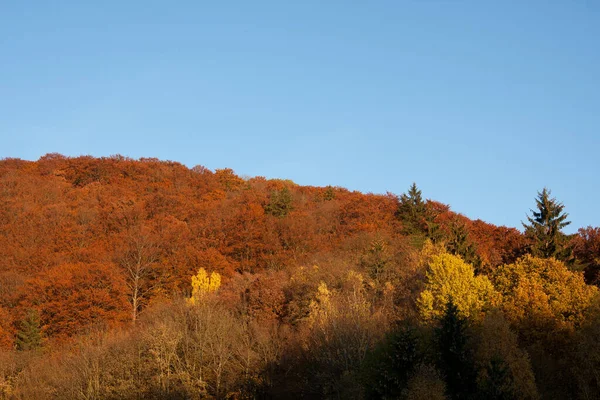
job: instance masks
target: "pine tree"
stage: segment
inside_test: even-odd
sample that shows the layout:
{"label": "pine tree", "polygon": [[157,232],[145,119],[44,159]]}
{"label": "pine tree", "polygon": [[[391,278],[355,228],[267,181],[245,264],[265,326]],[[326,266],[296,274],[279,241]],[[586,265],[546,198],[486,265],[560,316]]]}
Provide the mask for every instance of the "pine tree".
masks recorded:
{"label": "pine tree", "polygon": [[407,321],[403,321],[394,329],[388,335],[368,356],[365,369],[367,381],[366,392],[366,399],[388,399],[403,398],[402,394],[405,390],[411,375],[418,366],[424,361],[426,356],[420,333],[416,327]]}
{"label": "pine tree", "polygon": [[498,356],[493,356],[486,368],[485,378],[480,383],[479,394],[482,399],[491,400],[508,400],[518,398],[516,393],[512,390],[514,384],[510,369],[505,360]]}
{"label": "pine tree", "polygon": [[571,223],[567,220],[568,214],[563,212],[565,206],[555,199],[550,197],[551,191],[544,187],[543,192],[538,192],[538,196],[536,200],[537,211],[531,210],[532,216],[527,217],[529,224],[522,223],[525,229],[525,233],[533,242],[531,249],[534,256],[546,258],[553,257],[563,259],[568,256],[566,249],[566,237],[560,230]]}
{"label": "pine tree", "polygon": [[323,195],[323,199],[326,201],[330,201],[336,198],[335,192],[332,186],[328,185],[330,186],[327,186],[325,191]]}
{"label": "pine tree", "polygon": [[403,233],[407,235],[425,235],[427,232],[427,220],[426,222],[427,211],[425,202],[422,200],[421,191],[417,188],[416,183],[413,183],[407,193],[401,195],[400,199],[400,203],[396,212],[397,218],[402,222],[403,228]]}
{"label": "pine tree", "polygon": [[448,391],[452,399],[462,399],[471,398],[476,389],[476,376],[473,358],[469,346],[469,337],[467,331],[467,320],[460,316],[458,308],[451,299],[447,304],[446,310],[441,320],[441,324],[437,331],[438,344],[440,353],[440,366],[445,375]]}
{"label": "pine tree", "polygon": [[16,341],[17,349],[22,351],[33,350],[41,346],[42,338],[39,316],[38,312],[35,310],[29,310],[29,312],[21,322],[19,331],[17,332]]}
{"label": "pine tree", "polygon": [[447,240],[446,247],[451,254],[459,256],[466,262],[473,265],[476,271],[478,272],[482,264],[481,258],[477,254],[476,246],[469,236],[469,233],[464,223],[461,222],[456,219],[452,221],[450,234]]}
{"label": "pine tree", "polygon": [[281,218],[285,217],[287,214],[293,210],[293,200],[292,195],[288,188],[284,187],[283,189],[274,191],[270,194],[269,203],[265,207],[265,212],[276,217]]}

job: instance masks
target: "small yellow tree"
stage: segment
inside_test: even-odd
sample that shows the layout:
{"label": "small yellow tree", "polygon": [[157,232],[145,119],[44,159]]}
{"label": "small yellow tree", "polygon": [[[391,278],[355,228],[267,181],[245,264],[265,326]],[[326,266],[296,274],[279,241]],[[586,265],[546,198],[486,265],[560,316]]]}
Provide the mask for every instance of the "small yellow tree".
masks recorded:
{"label": "small yellow tree", "polygon": [[310,325],[319,324],[325,324],[335,311],[331,301],[331,294],[325,282],[321,281],[318,287],[316,295],[314,300],[311,300],[309,307],[310,311],[308,316]]}
{"label": "small yellow tree", "polygon": [[204,268],[200,268],[195,276],[192,276],[192,296],[188,299],[188,303],[192,305],[201,303],[204,298],[211,293],[215,292],[219,289],[221,282],[221,276],[216,272],[211,272],[210,277]]}

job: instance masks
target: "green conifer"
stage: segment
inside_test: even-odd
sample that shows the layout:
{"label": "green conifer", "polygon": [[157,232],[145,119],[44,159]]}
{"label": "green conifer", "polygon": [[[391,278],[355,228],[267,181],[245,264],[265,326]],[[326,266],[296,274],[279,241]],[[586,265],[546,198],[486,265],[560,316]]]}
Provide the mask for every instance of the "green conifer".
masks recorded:
{"label": "green conifer", "polygon": [[536,206],[538,211],[531,210],[532,216],[527,217],[529,224],[522,223],[525,229],[525,233],[533,242],[531,250],[534,256],[546,258],[553,257],[560,259],[564,259],[568,257],[568,250],[566,247],[566,236],[560,231],[571,222],[566,220],[569,214],[564,213],[564,205],[555,199],[550,197],[551,191],[544,187],[543,192],[538,192],[538,196],[536,199]]}
{"label": "green conifer", "polygon": [[440,368],[444,373],[449,394],[454,399],[465,399],[473,397],[476,387],[476,376],[473,358],[471,351],[468,344],[469,340],[467,329],[467,320],[459,315],[458,308],[451,299],[447,304],[446,310],[441,320],[441,324],[437,331],[438,348],[440,352]]}
{"label": "green conifer", "polygon": [[293,210],[292,200],[293,201],[292,195],[288,188],[284,187],[283,189],[274,191],[270,194],[269,203],[265,207],[265,212],[276,217],[281,218],[285,217],[288,213]]}
{"label": "green conifer", "polygon": [[395,215],[402,223],[402,233],[406,235],[421,235],[426,236],[428,231],[427,218],[427,210],[426,205],[421,196],[421,191],[417,188],[416,183],[413,183],[407,193],[401,195],[399,205]]}
{"label": "green conifer", "polygon": [[466,262],[474,266],[475,270],[479,271],[482,263],[481,258],[477,255],[476,246],[469,236],[469,234],[465,224],[460,221],[455,219],[451,225],[451,231],[446,244],[447,249],[451,254],[459,256]]}
{"label": "green conifer", "polygon": [[41,346],[42,338],[39,315],[37,311],[32,309],[27,314],[21,322],[19,330],[16,336],[16,341],[17,349],[22,351],[33,350]]}

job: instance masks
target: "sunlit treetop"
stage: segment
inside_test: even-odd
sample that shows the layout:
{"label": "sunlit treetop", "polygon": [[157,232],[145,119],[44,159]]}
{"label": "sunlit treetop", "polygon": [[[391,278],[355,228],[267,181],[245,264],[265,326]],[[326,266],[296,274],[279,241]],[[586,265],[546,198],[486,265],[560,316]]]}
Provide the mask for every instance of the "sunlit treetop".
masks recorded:
{"label": "sunlit treetop", "polygon": [[523,223],[526,235],[533,240],[532,251],[533,255],[543,257],[554,257],[561,258],[564,254],[565,235],[560,231],[571,223],[567,220],[568,214],[564,212],[564,205],[550,196],[552,192],[545,187],[538,195],[536,199],[536,205],[537,211],[531,210],[533,216],[527,216],[528,224]]}

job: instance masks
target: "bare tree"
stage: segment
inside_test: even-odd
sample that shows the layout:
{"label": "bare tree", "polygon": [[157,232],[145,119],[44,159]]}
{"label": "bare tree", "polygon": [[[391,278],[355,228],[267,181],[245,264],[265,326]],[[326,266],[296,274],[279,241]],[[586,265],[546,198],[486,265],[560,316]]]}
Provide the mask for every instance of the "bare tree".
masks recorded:
{"label": "bare tree", "polygon": [[124,271],[128,290],[128,299],[131,306],[131,315],[134,322],[138,319],[138,315],[141,309],[147,300],[149,295],[155,288],[157,283],[153,276],[160,256],[160,248],[151,231],[143,226],[132,228],[128,231],[118,249],[116,258],[118,263]]}

